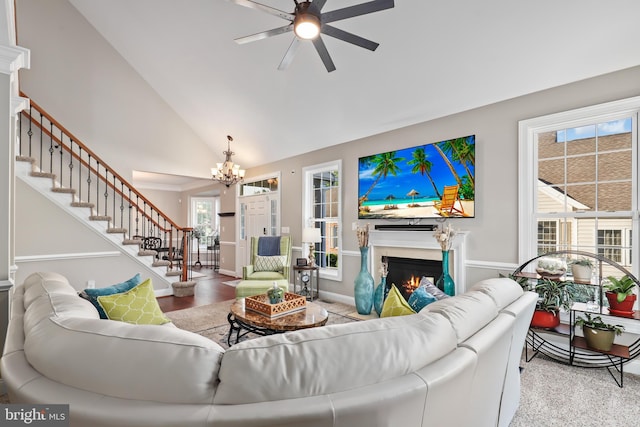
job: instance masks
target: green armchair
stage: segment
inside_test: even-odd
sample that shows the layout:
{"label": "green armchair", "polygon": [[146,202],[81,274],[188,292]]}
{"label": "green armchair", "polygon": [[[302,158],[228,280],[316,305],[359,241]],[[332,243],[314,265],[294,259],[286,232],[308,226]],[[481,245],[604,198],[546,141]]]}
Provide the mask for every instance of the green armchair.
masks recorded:
{"label": "green armchair", "polygon": [[243,280],[257,280],[264,281],[285,280],[289,281],[291,264],[292,243],[290,236],[280,236],[279,255],[269,256],[258,255],[259,240],[263,237],[251,237],[250,258],[251,264],[247,265],[243,267]]}

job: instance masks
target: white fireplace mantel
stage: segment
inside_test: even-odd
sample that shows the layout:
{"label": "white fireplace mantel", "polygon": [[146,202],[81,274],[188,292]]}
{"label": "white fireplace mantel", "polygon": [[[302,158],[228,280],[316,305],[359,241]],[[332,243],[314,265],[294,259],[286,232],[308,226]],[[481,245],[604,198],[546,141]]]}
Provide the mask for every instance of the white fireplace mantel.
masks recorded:
{"label": "white fireplace mantel", "polygon": [[[369,232],[369,244],[371,248],[369,261],[370,265],[370,271],[374,271],[375,261],[380,257],[379,253],[381,248],[406,248],[441,251],[441,247],[434,237],[432,231],[396,230],[374,230]],[[457,231],[452,243],[450,258],[453,262],[453,268],[452,275],[455,283],[456,295],[466,291],[466,275],[465,271],[466,259],[466,238],[469,232],[467,231]]]}

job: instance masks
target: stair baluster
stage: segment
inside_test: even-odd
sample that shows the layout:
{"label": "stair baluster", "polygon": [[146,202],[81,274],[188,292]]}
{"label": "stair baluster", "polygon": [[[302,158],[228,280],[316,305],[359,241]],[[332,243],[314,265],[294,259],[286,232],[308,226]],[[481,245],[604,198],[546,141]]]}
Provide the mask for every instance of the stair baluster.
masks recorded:
{"label": "stair baluster", "polygon": [[[18,150],[18,160],[30,161],[38,171],[31,175],[53,179],[56,192],[73,194],[72,205],[76,207],[86,207],[91,209],[90,220],[108,220],[107,233],[123,233],[125,244],[136,243],[132,236],[151,237],[158,237],[162,239],[163,256],[157,258],[167,258],[169,262],[168,270],[174,270],[176,266],[174,258],[180,248],[181,255],[180,266],[180,275],[183,282],[191,280],[191,273],[189,269],[191,256],[192,229],[179,226],[157,208],[132,186],[114,172],[94,153],[31,100],[30,110],[21,112],[18,123],[20,128]],[[77,189],[74,189],[74,171],[77,167]],[[59,152],[59,165],[53,159],[55,150]],[[44,150],[49,151],[49,159],[46,163]],[[69,177],[64,176],[65,165],[67,165]],[[34,132],[34,127],[39,129],[39,137]],[[39,144],[39,150],[34,150],[34,144]],[[40,153],[34,159],[34,151]],[[68,188],[64,187],[64,182],[68,182]],[[101,197],[104,205],[100,207]],[[133,225],[135,232],[130,233]],[[104,193],[101,187],[104,182]],[[116,209],[121,210],[118,216]],[[83,187],[83,180],[87,185]],[[95,177],[95,186],[92,185]]]}

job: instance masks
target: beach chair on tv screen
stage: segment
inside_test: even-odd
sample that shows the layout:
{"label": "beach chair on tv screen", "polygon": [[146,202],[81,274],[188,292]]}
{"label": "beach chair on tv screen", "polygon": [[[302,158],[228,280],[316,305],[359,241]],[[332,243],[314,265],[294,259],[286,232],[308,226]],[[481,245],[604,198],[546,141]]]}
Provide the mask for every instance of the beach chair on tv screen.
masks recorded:
{"label": "beach chair on tv screen", "polygon": [[[458,215],[467,217],[471,215],[464,212],[463,206],[459,196],[459,187],[457,186],[445,186],[441,201],[437,201],[433,204],[435,208],[441,216],[445,217],[458,216]],[[456,202],[459,207],[456,207]]]}

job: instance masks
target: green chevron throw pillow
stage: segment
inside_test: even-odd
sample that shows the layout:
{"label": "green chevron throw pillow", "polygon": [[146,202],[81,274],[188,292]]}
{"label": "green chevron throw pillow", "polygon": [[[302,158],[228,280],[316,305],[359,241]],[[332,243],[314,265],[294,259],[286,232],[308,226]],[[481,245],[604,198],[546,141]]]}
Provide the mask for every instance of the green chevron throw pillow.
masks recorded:
{"label": "green chevron throw pillow", "polygon": [[257,255],[254,260],[254,271],[273,271],[282,272],[284,268],[284,265],[286,258],[285,256],[261,256]]}
{"label": "green chevron throw pillow", "polygon": [[105,296],[99,296],[97,300],[110,320],[116,320],[134,324],[143,324],[160,325],[171,321],[162,312],[155,297],[152,284],[151,279],[149,278],[130,290],[122,293]]}

